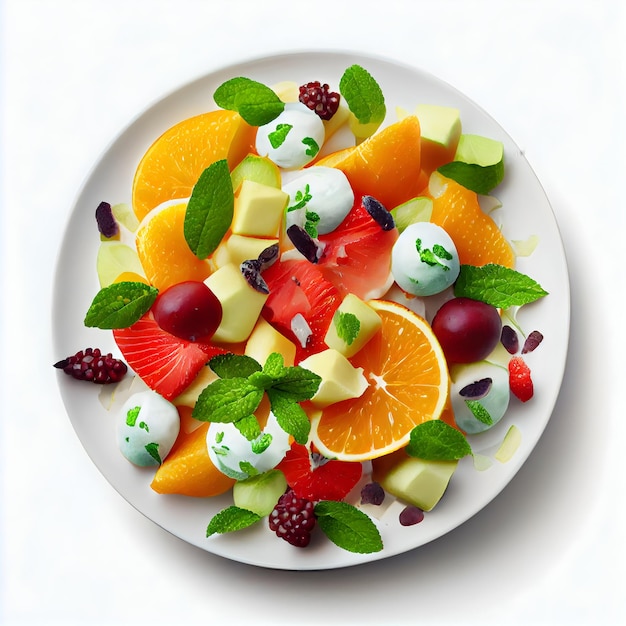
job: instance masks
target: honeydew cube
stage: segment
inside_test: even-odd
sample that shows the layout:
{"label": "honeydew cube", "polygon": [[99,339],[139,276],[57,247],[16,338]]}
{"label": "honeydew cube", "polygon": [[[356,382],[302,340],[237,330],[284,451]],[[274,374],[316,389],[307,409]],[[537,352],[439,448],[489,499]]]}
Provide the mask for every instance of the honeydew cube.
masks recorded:
{"label": "honeydew cube", "polygon": [[230,263],[218,269],[204,281],[218,298],[222,306],[222,320],[213,338],[216,342],[237,343],[247,340],[256,323],[267,296],[250,286],[237,265]]}
{"label": "honeydew cube", "polygon": [[272,245],[278,243],[278,239],[271,239],[232,234],[225,243],[227,262],[237,265],[240,265],[243,261],[251,259],[256,259],[263,250]]}
{"label": "honeydew cube", "polygon": [[308,357],[298,364],[302,367],[311,371],[321,377],[321,382],[318,390],[311,400],[313,405],[320,408],[348,399],[360,397],[366,389],[368,384],[361,368],[355,368],[339,351],[332,349],[328,349]]}
{"label": "honeydew cube", "polygon": [[258,362],[263,365],[270,354],[276,352],[282,355],[285,366],[293,366],[296,352],[296,345],[273,327],[264,318],[259,318],[254,328],[247,341],[245,349],[245,355],[252,357]]}
{"label": "honeydew cube", "polygon": [[390,494],[407,503],[418,507],[424,511],[431,511],[442,497],[457,466],[459,461],[431,461],[409,456],[402,450],[397,453],[374,460],[372,477]]}
{"label": "honeydew cube", "polygon": [[265,185],[249,180],[244,180],[240,186],[235,197],[234,214],[231,229],[233,234],[261,237],[277,237],[284,210],[289,199],[289,195],[280,189]]}
{"label": "honeydew cube", "polygon": [[350,293],[344,299],[338,308],[329,327],[324,339],[327,346],[336,350],[348,358],[355,354],[380,330],[382,322],[379,315],[373,308],[355,295]]}
{"label": "honeydew cube", "polygon": [[455,151],[461,135],[462,126],[459,109],[452,107],[428,104],[420,104],[415,108],[415,113],[420,122],[422,158],[422,169],[430,171],[453,159]]}

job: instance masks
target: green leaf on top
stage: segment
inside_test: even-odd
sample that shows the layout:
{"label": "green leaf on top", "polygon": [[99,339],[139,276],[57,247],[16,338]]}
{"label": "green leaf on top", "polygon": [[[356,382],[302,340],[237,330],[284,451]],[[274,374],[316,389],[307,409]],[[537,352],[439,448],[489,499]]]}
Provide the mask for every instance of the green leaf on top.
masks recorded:
{"label": "green leaf on top", "polygon": [[234,213],[234,195],[230,173],[226,159],[222,159],[211,164],[203,171],[194,187],[186,209],[184,224],[184,235],[190,249],[199,259],[204,260],[213,253],[220,243],[230,227]]}
{"label": "green leaf on top", "polygon": [[216,380],[203,389],[199,396],[192,412],[192,416],[198,420],[223,423],[230,422],[235,422],[252,414],[258,407],[263,397],[263,390],[252,384],[245,378],[221,378]]}
{"label": "green leaf on top", "polygon": [[243,529],[252,525],[261,519],[261,516],[251,511],[233,505],[217,513],[210,521],[206,531],[206,536],[208,537],[216,533],[221,534],[237,531]]}
{"label": "green leaf on top", "polygon": [[293,436],[297,443],[303,444],[307,443],[310,431],[310,422],[308,416],[298,402],[293,399],[290,395],[282,392],[274,388],[269,388],[267,393],[270,403],[271,410],[282,430]]}
{"label": "green leaf on top", "polygon": [[214,93],[214,100],[219,107],[238,112],[245,121],[252,126],[262,126],[277,118],[284,109],[285,105],[272,89],[261,83],[245,77],[236,77],[227,81],[218,87]]}
{"label": "green leaf on top", "polygon": [[208,364],[211,369],[221,378],[246,378],[256,372],[260,372],[262,368],[260,364],[252,358],[246,355],[239,355],[232,353],[224,353],[211,358]]}
{"label": "green leaf on top", "polygon": [[495,264],[489,264],[482,266],[462,265],[454,289],[455,297],[465,297],[485,302],[495,307],[504,309],[514,306],[520,306],[530,303],[543,297],[548,294],[536,281],[528,276],[510,268]]}
{"label": "green leaf on top", "polygon": [[382,91],[378,83],[368,71],[359,65],[355,64],[347,68],[340,79],[339,89],[349,108],[360,124],[379,124],[384,120],[386,113],[385,99]]}
{"label": "green leaf on top", "polygon": [[114,329],[127,328],[139,320],[150,308],[156,299],[158,293],[157,289],[142,282],[124,281],[125,282],[114,283],[100,290],[93,300],[86,314],[84,321],[85,326],[103,329]]}
{"label": "green leaf on top", "polygon": [[360,330],[360,321],[358,317],[352,313],[348,312],[344,312],[337,310],[333,317],[333,321],[338,337],[344,341],[348,346],[352,344],[358,335]]}
{"label": "green leaf on top", "polygon": [[410,434],[410,441],[405,451],[410,455],[424,460],[443,461],[449,461],[458,460],[473,453],[465,436],[458,430],[440,420],[431,420],[414,427]]}

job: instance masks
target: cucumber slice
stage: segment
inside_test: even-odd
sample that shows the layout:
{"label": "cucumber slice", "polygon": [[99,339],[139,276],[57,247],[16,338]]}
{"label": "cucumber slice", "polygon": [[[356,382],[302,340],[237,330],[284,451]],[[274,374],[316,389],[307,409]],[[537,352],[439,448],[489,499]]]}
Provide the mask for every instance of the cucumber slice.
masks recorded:
{"label": "cucumber slice", "polygon": [[116,280],[118,276],[124,272],[133,272],[143,277],[144,272],[137,254],[135,250],[125,244],[115,241],[105,241],[100,243],[97,256],[96,265],[97,273],[101,287],[103,288],[110,285]]}
{"label": "cucumber slice", "polygon": [[411,224],[422,221],[429,221],[432,213],[433,205],[432,199],[425,197],[416,197],[394,208],[391,213],[400,234]]}
{"label": "cucumber slice", "polygon": [[241,481],[236,482],[233,488],[233,498],[235,506],[251,511],[262,517],[270,514],[276,504],[281,496],[285,491],[287,487],[287,483],[284,475],[280,470],[274,469]]}
{"label": "cucumber slice", "polygon": [[480,135],[463,134],[460,138],[453,161],[438,168],[438,172],[479,194],[487,194],[501,182],[504,176],[504,148],[501,142]]}
{"label": "cucumber slice", "polygon": [[236,191],[244,180],[249,180],[261,184],[280,189],[281,187],[281,176],[280,171],[276,165],[268,158],[252,154],[248,154],[231,172],[231,178],[234,190]]}

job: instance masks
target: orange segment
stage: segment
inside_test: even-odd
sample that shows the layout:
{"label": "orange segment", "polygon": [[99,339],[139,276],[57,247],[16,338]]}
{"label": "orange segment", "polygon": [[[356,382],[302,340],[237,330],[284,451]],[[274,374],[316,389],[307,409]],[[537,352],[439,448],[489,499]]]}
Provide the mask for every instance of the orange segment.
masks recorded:
{"label": "orange segment", "polygon": [[156,472],[151,485],[152,489],[161,494],[178,494],[197,497],[208,497],[222,494],[232,487],[235,481],[225,475],[216,468],[209,457],[206,441],[206,436],[209,424],[205,423],[191,432],[181,431],[171,451]]}
{"label": "orange segment", "polygon": [[416,116],[408,116],[376,133],[358,145],[339,151],[319,160],[316,165],[338,168],[345,173],[357,195],[371,194],[389,210],[406,201],[419,195],[428,182],[421,170],[420,126]]}
{"label": "orange segment", "polygon": [[515,264],[515,254],[510,244],[492,218],[481,210],[477,194],[456,182],[437,173],[433,173],[430,183],[433,206],[431,221],[445,229],[455,243],[461,264],[480,266],[490,263],[494,263],[513,268]]}
{"label": "orange segment", "polygon": [[167,200],[188,198],[203,170],[217,160],[228,159],[230,170],[251,151],[254,144],[256,129],[246,124],[237,112],[218,110],[202,114],[185,120],[173,126],[157,139],[146,152],[139,164],[134,177],[132,193],[132,203],[136,216],[140,221],[151,210]]}
{"label": "orange segment", "polygon": [[171,205],[157,211],[137,232],[136,241],[137,252],[142,266],[150,283],[158,289],[163,290],[177,283],[190,280],[199,281],[205,280],[211,274],[211,266],[209,260],[200,260],[193,254],[184,237],[184,223],[186,208],[186,203]]}
{"label": "orange segment", "polygon": [[449,376],[444,355],[427,322],[403,306],[389,301],[373,300],[368,303],[381,315],[382,329],[350,360],[355,367],[361,367],[370,385],[361,397],[336,403],[313,415],[311,434],[313,443],[324,455],[346,461],[364,461],[385,455],[407,445],[412,429],[423,422],[439,418],[444,410],[449,394]]}

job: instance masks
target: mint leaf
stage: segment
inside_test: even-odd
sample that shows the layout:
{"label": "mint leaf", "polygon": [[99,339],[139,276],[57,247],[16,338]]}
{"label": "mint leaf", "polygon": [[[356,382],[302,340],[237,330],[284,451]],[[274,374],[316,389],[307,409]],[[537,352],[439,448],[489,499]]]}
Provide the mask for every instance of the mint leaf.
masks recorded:
{"label": "mint leaf", "polygon": [[269,388],[267,392],[272,412],[276,418],[277,422],[284,431],[293,436],[297,443],[303,444],[307,443],[310,430],[310,424],[308,416],[298,402],[294,400],[291,396],[274,388]]}
{"label": "mint leaf", "polygon": [[448,461],[457,460],[473,453],[465,436],[459,431],[440,420],[431,420],[417,426],[410,432],[410,440],[406,450],[409,455],[426,460],[433,460]]}
{"label": "mint leaf", "polygon": [[358,335],[360,328],[360,321],[357,316],[352,313],[347,312],[336,311],[333,317],[333,323],[337,332],[338,337],[344,341],[348,346],[352,344]]}
{"label": "mint leaf", "polygon": [[252,442],[261,435],[261,430],[257,418],[251,414],[240,419],[234,422],[234,425],[238,430],[247,440]]}
{"label": "mint leaf", "polygon": [[311,157],[315,157],[318,153],[320,149],[320,147],[314,139],[310,137],[304,137],[301,142],[308,148],[305,150],[305,154]]}
{"label": "mint leaf", "polygon": [[276,129],[268,134],[268,139],[273,149],[277,149],[283,144],[286,139],[288,134],[292,129],[294,125],[282,123],[281,124],[277,124]]}
{"label": "mint leaf", "polygon": [[454,293],[456,297],[466,297],[485,302],[499,308],[508,308],[512,306],[521,306],[539,299],[548,293],[533,279],[515,270],[496,264],[488,264],[483,266],[461,265],[460,272],[454,287]]}
{"label": "mint leaf", "polygon": [[369,72],[359,65],[353,65],[346,69],[340,80],[339,87],[341,94],[344,98],[350,110],[361,124],[382,123],[386,114],[386,107],[383,93],[379,85]]}
{"label": "mint leaf", "polygon": [[232,353],[228,353],[215,356],[209,362],[209,367],[221,378],[246,378],[256,372],[262,371],[261,365],[254,359],[246,355],[239,355]]}
{"label": "mint leaf", "polygon": [[474,417],[479,421],[487,425],[493,425],[493,420],[487,409],[477,400],[466,400],[466,404],[468,408],[471,412]]}
{"label": "mint leaf", "polygon": [[263,367],[263,372],[275,380],[282,378],[286,372],[286,368],[284,366],[284,358],[279,352],[272,352],[267,358]]}
{"label": "mint leaf", "polygon": [[265,433],[251,442],[251,449],[254,454],[260,454],[264,452],[271,444],[273,437],[270,433]]}
{"label": "mint leaf", "polygon": [[222,534],[243,529],[252,525],[261,519],[259,515],[246,509],[234,506],[230,506],[216,514],[210,521],[206,531],[206,536],[208,537],[215,533]]}
{"label": "mint leaf", "polygon": [[271,386],[273,390],[281,392],[297,402],[311,399],[318,389],[321,382],[321,377],[314,373],[299,366],[295,366],[286,368],[283,376]]}
{"label": "mint leaf", "polygon": [[218,379],[207,386],[200,394],[192,412],[192,417],[204,421],[224,423],[229,422],[235,422],[252,414],[258,407],[263,397],[263,390],[251,384],[244,378],[230,378],[226,379]]}
{"label": "mint leaf", "polygon": [[353,553],[368,554],[383,550],[383,543],[379,532],[373,521],[364,513],[346,502],[330,501],[320,501],[315,506],[314,511],[320,528],[329,539],[338,546]]}
{"label": "mint leaf", "polygon": [[149,455],[160,465],[162,461],[158,451],[159,445],[158,443],[150,443],[144,446]]}
{"label": "mint leaf", "polygon": [[142,282],[125,281],[125,282],[114,283],[100,290],[91,303],[84,320],[85,326],[103,329],[115,329],[126,328],[134,324],[150,309],[158,294],[157,289]]}
{"label": "mint leaf", "polygon": [[284,109],[284,104],[272,89],[254,80],[244,77],[236,77],[227,81],[218,87],[213,96],[217,105],[224,109],[237,111],[246,122],[253,126],[262,126],[277,118]]}
{"label": "mint leaf", "polygon": [[184,236],[192,252],[201,260],[207,258],[217,247],[230,227],[234,212],[234,195],[230,173],[226,159],[222,159],[211,164],[203,171],[194,187],[186,209],[184,224]]}
{"label": "mint leaf", "polygon": [[497,186],[501,183],[504,177],[504,161],[491,165],[486,166],[458,161],[453,161],[439,167],[437,170],[442,175],[455,181],[464,187],[478,194],[487,195]]}

